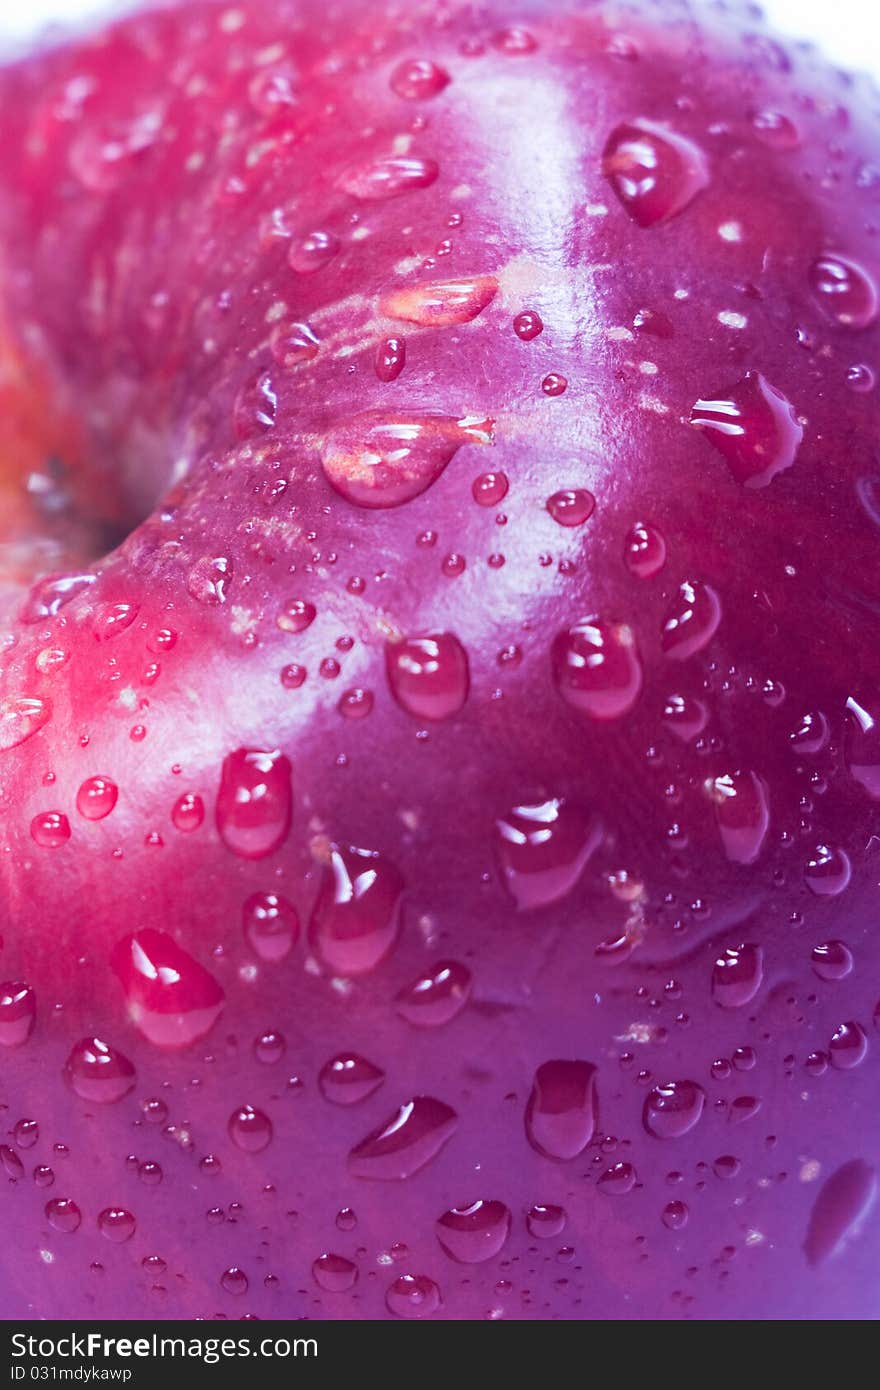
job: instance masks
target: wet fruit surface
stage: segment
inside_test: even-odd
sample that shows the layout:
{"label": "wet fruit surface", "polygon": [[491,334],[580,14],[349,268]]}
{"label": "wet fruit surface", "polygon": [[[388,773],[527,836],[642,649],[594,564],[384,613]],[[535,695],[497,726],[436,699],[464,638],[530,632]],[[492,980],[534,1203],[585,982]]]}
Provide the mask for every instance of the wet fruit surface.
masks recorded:
{"label": "wet fruit surface", "polygon": [[877,1318],[880,783],[877,147],[878,97],[760,32],[752,9],[630,6],[525,3],[419,9],[306,0],[189,1],[117,24],[101,44],[63,45],[0,68],[5,173],[0,201],[0,826],[3,1241],[0,1310],[5,1316],[636,1319]]}

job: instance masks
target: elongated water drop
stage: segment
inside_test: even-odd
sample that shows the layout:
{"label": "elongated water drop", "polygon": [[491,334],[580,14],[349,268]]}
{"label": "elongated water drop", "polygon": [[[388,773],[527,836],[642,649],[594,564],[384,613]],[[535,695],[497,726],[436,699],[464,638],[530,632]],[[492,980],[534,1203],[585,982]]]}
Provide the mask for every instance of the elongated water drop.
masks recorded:
{"label": "elongated water drop", "polygon": [[459,449],[466,444],[486,445],[492,442],[493,421],[404,412],[389,414],[379,411],[369,411],[342,422],[325,435],[319,446],[322,466],[329,484],[350,503],[370,509],[382,509],[400,506],[425,492],[439,477]]}

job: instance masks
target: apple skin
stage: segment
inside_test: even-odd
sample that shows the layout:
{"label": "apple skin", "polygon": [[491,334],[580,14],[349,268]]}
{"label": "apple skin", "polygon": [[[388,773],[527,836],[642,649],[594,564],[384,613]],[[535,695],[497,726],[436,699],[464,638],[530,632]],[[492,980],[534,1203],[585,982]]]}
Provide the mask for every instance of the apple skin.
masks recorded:
{"label": "apple skin", "polygon": [[[375,1317],[628,1319],[876,1318],[878,1225],[870,1213],[880,1135],[876,1093],[878,751],[869,726],[880,686],[876,350],[877,93],[766,35],[750,8],[608,3],[469,7],[245,0],[168,6],[9,64],[0,71],[3,414],[3,654],[0,781],[3,978],[33,991],[0,999],[6,1172],[1,1313],[10,1317]],[[136,1083],[116,1100],[83,1098],[64,1073],[72,1047],[92,1038],[123,1055]],[[321,1068],[348,1052],[385,1074],[355,1105],[328,1101]],[[461,1264],[468,1218],[441,1216],[485,1201],[484,1263]],[[417,1096],[406,1152],[364,1141]],[[79,1067],[109,1097],[132,1079],[112,1058]],[[355,1261],[358,1282],[335,1292],[322,1253]],[[82,1224],[60,1231],[45,1215],[51,1200],[77,1203]],[[46,570],[86,576],[80,584],[28,590]],[[427,994],[409,988],[441,961],[456,967]]]}

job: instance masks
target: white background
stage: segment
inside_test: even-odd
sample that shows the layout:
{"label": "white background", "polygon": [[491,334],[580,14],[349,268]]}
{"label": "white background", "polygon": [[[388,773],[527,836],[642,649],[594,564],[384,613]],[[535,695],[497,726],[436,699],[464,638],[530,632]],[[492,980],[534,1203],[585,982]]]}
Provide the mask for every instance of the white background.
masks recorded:
{"label": "white background", "polygon": [[[850,68],[869,69],[880,76],[880,3],[876,0],[764,0],[764,8],[772,24],[778,29],[795,37],[810,38],[820,43],[829,57],[839,64]],[[108,0],[0,0],[0,38],[27,36],[51,20],[76,20],[108,9]],[[133,0],[122,0],[130,8]]]}

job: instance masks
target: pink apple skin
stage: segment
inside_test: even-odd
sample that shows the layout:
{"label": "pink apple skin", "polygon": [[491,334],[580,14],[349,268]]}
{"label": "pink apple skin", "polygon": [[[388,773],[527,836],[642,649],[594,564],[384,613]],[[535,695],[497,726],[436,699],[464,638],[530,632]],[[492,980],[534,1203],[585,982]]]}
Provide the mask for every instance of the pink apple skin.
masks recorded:
{"label": "pink apple skin", "polygon": [[4,657],[0,714],[3,1164],[2,1310],[5,1316],[624,1319],[877,1318],[879,1225],[870,1212],[880,1140],[877,1082],[880,644],[877,293],[880,178],[877,93],[765,34],[751,8],[665,4],[379,5],[357,0],[171,5],[0,71]]}

